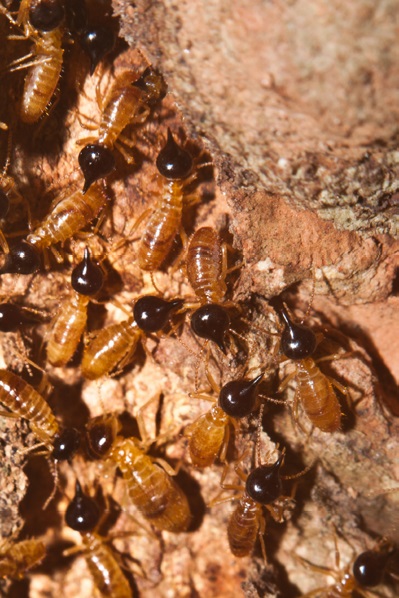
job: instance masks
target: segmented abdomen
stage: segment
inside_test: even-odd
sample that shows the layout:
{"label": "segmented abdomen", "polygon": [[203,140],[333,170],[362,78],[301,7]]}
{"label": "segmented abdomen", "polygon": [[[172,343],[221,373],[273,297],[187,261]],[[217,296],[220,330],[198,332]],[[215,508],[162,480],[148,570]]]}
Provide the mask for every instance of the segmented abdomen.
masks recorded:
{"label": "segmented abdomen", "polygon": [[224,440],[229,419],[220,407],[214,405],[208,412],[198,418],[190,427],[189,451],[193,465],[197,467],[204,467],[212,465],[220,451]]}
{"label": "segmented abdomen", "polygon": [[222,268],[222,252],[218,233],[210,227],[202,227],[195,232],[189,243],[187,255],[187,273],[189,281],[195,293],[198,297],[206,302],[219,303],[223,298],[226,291],[226,286],[223,280],[221,280]]}
{"label": "segmented abdomen", "polygon": [[244,496],[240,501],[230,518],[227,529],[229,545],[232,553],[238,557],[243,557],[249,555],[252,551],[254,547],[259,528],[259,519],[262,515],[262,507],[254,502],[251,498]]}
{"label": "segmented abdomen", "polygon": [[123,85],[117,85],[113,91],[105,108],[102,116],[102,120],[100,125],[98,143],[107,147],[112,148],[126,126],[135,122],[138,110],[141,104],[142,92],[133,86],[128,82]]}
{"label": "segmented abdomen", "polygon": [[14,579],[23,579],[28,570],[39,564],[43,560],[46,555],[46,549],[42,541],[34,539],[29,539],[18,542],[14,544],[10,542],[0,545],[0,578],[8,577]]}
{"label": "segmented abdomen", "polygon": [[101,210],[105,207],[107,200],[103,187],[98,184],[93,184],[85,194],[78,190],[59,202],[34,232],[27,237],[28,242],[42,248],[50,246],[58,242],[63,242],[72,237],[90,223],[93,219],[97,217]]}
{"label": "segmented abdomen", "polygon": [[315,363],[313,359],[309,358],[300,361],[297,365],[297,392],[303,408],[306,414],[314,426],[325,432],[332,432],[336,431],[340,428],[341,418],[341,412],[340,405],[331,383],[325,375],[320,370]]}
{"label": "segmented abdomen", "polygon": [[50,442],[59,431],[58,424],[49,406],[43,397],[30,385],[21,378],[8,370],[0,370],[0,402],[8,408],[13,413],[29,421],[32,430],[41,441],[46,443]]}
{"label": "segmented abdomen", "polygon": [[147,223],[146,228],[141,239],[138,251],[138,262],[141,269],[151,271],[159,268],[168,256],[172,248],[173,242],[181,227],[183,197],[182,184],[180,181],[166,181],[165,186],[164,195],[158,204],[154,212]]}
{"label": "segmented abdomen", "polygon": [[109,373],[117,367],[127,356],[133,354],[141,335],[132,317],[127,321],[109,326],[94,333],[92,339],[89,338],[85,346],[82,360],[81,369],[83,376],[88,379],[93,380],[105,375]]}
{"label": "segmented abdomen", "polygon": [[124,479],[127,483],[129,495],[133,503],[150,522],[159,529],[178,533],[186,530],[191,522],[191,515],[187,500],[184,494],[170,476],[137,447],[133,441],[129,439],[118,438],[108,456],[114,461],[121,471]]}
{"label": "segmented abdomen", "polygon": [[87,551],[85,554],[85,558],[96,587],[102,596],[112,598],[132,598],[132,592],[129,584],[111,550],[97,534],[91,533],[82,534],[82,539]]}
{"label": "segmented abdomen", "polygon": [[45,47],[35,55],[35,60],[43,60],[43,62],[31,67],[25,79],[24,89],[20,113],[21,120],[26,123],[31,124],[37,122],[44,113],[52,98],[58,84],[62,68],[63,51],[61,47],[62,33],[58,30],[53,31],[42,35],[47,37],[44,41]]}
{"label": "segmented abdomen", "polygon": [[61,366],[66,364],[71,359],[77,348],[81,337],[85,329],[87,318],[87,307],[89,302],[89,298],[74,292],[71,297],[64,302],[60,309],[51,326],[47,348],[47,357],[49,362],[54,366]]}

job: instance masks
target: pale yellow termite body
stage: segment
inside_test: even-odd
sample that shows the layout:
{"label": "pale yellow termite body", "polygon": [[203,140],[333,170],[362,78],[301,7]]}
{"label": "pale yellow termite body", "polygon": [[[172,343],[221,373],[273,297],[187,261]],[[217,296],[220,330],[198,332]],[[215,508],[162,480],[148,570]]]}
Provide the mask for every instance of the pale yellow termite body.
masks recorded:
{"label": "pale yellow termite body", "polygon": [[47,358],[50,364],[57,367],[62,366],[67,364],[74,354],[85,329],[87,320],[87,310],[90,298],[73,291],[71,296],[67,298],[61,306],[51,325],[47,342]]}
{"label": "pale yellow termite body", "polygon": [[115,557],[111,549],[105,543],[101,536],[93,532],[81,533],[83,545],[84,556],[96,587],[103,597],[116,598],[132,598],[132,590]]}
{"label": "pale yellow termite body", "polygon": [[55,437],[59,432],[59,427],[54,415],[44,398],[30,385],[17,375],[7,370],[0,370],[0,402],[9,409],[12,414],[28,420],[32,431],[40,441],[52,451],[52,444]]}
{"label": "pale yellow termite body", "polygon": [[264,530],[265,522],[262,506],[245,493],[239,502],[232,514],[228,523],[227,530],[228,539],[230,548],[233,555],[241,558],[250,554],[253,550],[260,529]]}
{"label": "pale yellow termite body", "polygon": [[222,303],[226,293],[225,275],[226,277],[226,255],[224,247],[220,241],[220,237],[217,231],[210,227],[200,227],[191,238],[188,246],[186,262],[188,280],[199,300],[203,303]]}
{"label": "pale yellow termite body", "polygon": [[231,419],[216,403],[211,409],[200,417],[186,428],[185,435],[190,436],[188,446],[191,459],[194,466],[203,468],[212,465],[219,454],[223,445],[227,448],[229,434],[228,427]]}
{"label": "pale yellow termite body", "polygon": [[0,578],[9,578],[17,580],[23,579],[26,575],[27,571],[39,564],[43,560],[46,555],[46,548],[42,541],[34,539],[28,539],[16,543],[6,540],[0,543]]}
{"label": "pale yellow termite body", "polygon": [[158,529],[178,533],[188,530],[191,520],[191,514],[187,499],[183,492],[169,475],[147,455],[143,451],[140,447],[140,443],[137,439],[117,437],[107,457],[118,466],[127,485],[130,498],[134,504],[148,521]]}
{"label": "pale yellow termite body", "polygon": [[294,411],[299,400],[306,414],[313,425],[324,432],[332,433],[339,430],[341,422],[341,409],[338,399],[331,383],[327,376],[322,373],[312,358],[309,357],[296,362],[296,372],[295,379],[297,384],[294,402]]}
{"label": "pale yellow termite body", "polygon": [[84,377],[90,380],[94,380],[110,373],[116,368],[121,368],[131,359],[143,334],[135,322],[133,316],[126,321],[108,326],[89,335],[85,343],[84,351],[81,366],[81,370]]}
{"label": "pale yellow termite body", "polygon": [[98,183],[91,186],[84,195],[81,190],[77,190],[60,200],[37,228],[32,233],[28,235],[26,240],[30,243],[40,248],[46,248],[58,242],[64,242],[72,237],[90,223],[95,218],[96,218],[107,203],[107,198],[103,186]]}

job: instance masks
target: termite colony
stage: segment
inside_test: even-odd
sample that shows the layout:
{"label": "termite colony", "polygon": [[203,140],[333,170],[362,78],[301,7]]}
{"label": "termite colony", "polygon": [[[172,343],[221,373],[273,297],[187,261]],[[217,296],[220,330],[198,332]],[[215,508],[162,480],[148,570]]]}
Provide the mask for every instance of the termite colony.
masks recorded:
{"label": "termite colony", "polygon": [[[322,326],[309,325],[294,315],[295,303],[289,291],[263,302],[236,300],[245,262],[228,228],[228,207],[214,188],[214,165],[198,139],[187,139],[162,73],[118,38],[118,24],[108,3],[53,0],[2,1],[0,12],[2,82],[1,111],[0,245],[2,249],[0,327],[4,340],[0,381],[2,469],[1,490],[0,591],[7,595],[45,595],[106,596],[232,596],[250,568],[258,596],[395,596],[397,550],[391,538],[372,536],[359,520],[359,553],[338,558],[345,546],[345,513],[330,514],[324,532],[331,559],[322,563],[316,553],[297,551],[286,571],[278,553],[286,528],[300,535],[302,525],[310,526],[312,485],[317,483],[319,463],[312,449],[313,439],[345,433],[346,420],[358,417],[349,380],[339,381],[328,364],[352,356],[347,340]],[[309,579],[304,592],[287,580],[295,568]],[[309,271],[309,305],[304,320],[310,315],[317,273]],[[25,490],[22,466],[30,481],[19,515],[18,508]],[[331,586],[320,584],[320,572],[332,576]],[[234,508],[216,506],[234,501]],[[220,573],[224,587],[214,582]]]}

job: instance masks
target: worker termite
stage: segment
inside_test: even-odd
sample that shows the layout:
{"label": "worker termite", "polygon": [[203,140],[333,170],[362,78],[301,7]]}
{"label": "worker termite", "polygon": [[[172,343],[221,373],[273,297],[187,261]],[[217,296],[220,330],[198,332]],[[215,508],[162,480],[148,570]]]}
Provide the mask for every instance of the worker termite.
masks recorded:
{"label": "worker termite", "polygon": [[320,595],[327,596],[330,598],[353,598],[358,595],[367,598],[374,596],[380,596],[369,589],[379,585],[383,582],[384,574],[395,550],[393,544],[385,538],[380,541],[374,549],[366,551],[360,554],[353,560],[352,565],[350,563],[344,570],[340,569],[340,557],[337,545],[336,537],[334,536],[335,543],[336,569],[332,569],[311,563],[301,557],[296,556],[306,568],[333,577],[337,582],[332,586],[328,586],[320,587],[304,594],[302,594],[302,598],[309,598]]}
{"label": "worker termite", "polygon": [[[220,389],[213,383],[214,389],[218,394],[218,401],[208,412],[201,416],[186,428],[185,435],[189,436],[188,448],[193,465],[197,467],[205,467],[211,465],[219,454],[220,461],[225,462],[230,434],[230,425],[237,426],[237,419],[247,417],[256,407],[259,385],[263,378],[263,373],[252,380],[233,380],[227,383]],[[193,396],[207,400],[215,400],[207,395],[198,394]],[[211,384],[214,381],[210,377]]]}
{"label": "worker termite", "polygon": [[12,18],[7,11],[3,11],[12,23],[18,26],[23,26],[25,38],[32,40],[34,44],[34,51],[27,56],[15,61],[8,70],[11,72],[23,69],[30,68],[25,80],[20,112],[20,117],[23,122],[30,124],[36,123],[48,109],[57,87],[62,68],[63,58],[63,50],[62,46],[63,30],[62,25],[64,14],[62,3],[58,0],[35,2],[31,0],[22,0],[16,22]]}
{"label": "worker termite", "polygon": [[111,548],[106,545],[106,540],[95,531],[100,523],[100,510],[95,500],[83,492],[80,483],[76,480],[76,488],[74,497],[67,507],[65,518],[67,525],[81,534],[82,546],[73,547],[64,552],[64,556],[68,556],[77,552],[83,552],[95,585],[102,597],[132,598],[133,594],[129,583],[122,570]]}
{"label": "worker termite", "polygon": [[31,233],[27,236],[26,241],[39,249],[44,249],[52,246],[57,243],[62,243],[71,238],[96,218],[105,207],[108,199],[103,186],[98,184],[92,186],[86,194],[77,189],[69,193],[64,194],[53,203],[54,207],[39,226]]}
{"label": "worker termite", "polygon": [[[186,531],[191,523],[191,515],[188,502],[184,493],[171,477],[175,472],[164,460],[151,458],[144,450],[152,443],[146,442],[144,429],[138,417],[139,425],[143,441],[133,437],[129,438],[124,438],[118,435],[119,427],[119,421],[112,415],[106,415],[89,423],[87,427],[88,445],[92,454],[98,458],[102,458],[110,461],[119,468],[126,483],[129,495],[131,500],[145,518],[157,529],[178,533]],[[153,461],[158,461],[162,467]]]}
{"label": "worker termite", "polygon": [[[295,378],[296,386],[293,409],[294,416],[297,421],[298,402],[300,403],[305,413],[313,425],[324,432],[332,433],[340,429],[341,421],[341,407],[333,387],[338,388],[346,397],[348,393],[346,388],[334,379],[327,376],[321,372],[312,356],[316,349],[318,342],[318,336],[307,326],[293,322],[289,316],[288,312],[282,301],[275,298],[271,303],[284,323],[284,328],[281,335],[281,351],[286,358],[293,361],[295,365],[295,371],[287,376],[280,386],[279,391],[283,389],[291,379]],[[322,358],[323,360],[338,358],[334,355]]]}
{"label": "worker termite", "polygon": [[226,275],[238,267],[227,268],[227,245],[222,243],[218,232],[210,227],[202,227],[196,231],[190,240],[187,251],[186,264],[188,279],[201,305],[191,316],[191,328],[197,336],[214,342],[226,354],[226,335],[230,328],[230,317],[227,308],[234,307],[238,309],[237,305],[225,298],[227,289],[226,282]]}
{"label": "worker termite", "polygon": [[85,248],[83,260],[72,269],[71,282],[73,291],[72,295],[66,299],[61,306],[50,327],[47,342],[47,358],[50,364],[57,366],[66,365],[75,353],[85,328],[87,320],[87,310],[90,298],[95,296],[103,286],[104,280],[104,274],[102,268],[92,261],[88,247]]}
{"label": "worker termite", "polygon": [[[231,551],[236,557],[245,557],[253,551],[257,536],[260,540],[263,556],[266,563],[266,551],[263,537],[265,532],[266,520],[262,510],[264,506],[275,521],[281,523],[284,519],[285,510],[292,505],[293,498],[282,495],[282,480],[296,478],[305,474],[311,467],[306,468],[298,474],[291,476],[281,476],[280,469],[284,460],[285,450],[283,450],[275,463],[258,465],[247,475],[238,465],[234,468],[240,479],[245,482],[245,489],[240,498],[237,506],[230,518],[227,530],[228,539]],[[221,486],[223,490],[243,490],[242,485],[224,484],[227,471],[226,467],[222,477]],[[231,500],[231,498],[216,499],[209,504],[213,506]]]}
{"label": "worker termite", "polygon": [[124,321],[90,333],[86,339],[81,366],[81,370],[84,377],[90,380],[97,379],[114,371],[123,369],[131,360],[136,350],[138,343],[144,338],[146,333],[158,332],[166,326],[171,314],[182,306],[183,301],[179,299],[168,301],[156,296],[143,296],[136,301],[133,310],[134,316]]}
{"label": "worker termite", "polygon": [[[74,428],[66,428],[60,430],[58,423],[50,407],[42,396],[31,385],[15,374],[7,370],[0,370],[0,403],[10,411],[1,411],[0,416],[5,417],[26,419],[29,423],[31,430],[40,443],[33,448],[43,446],[47,455],[52,456],[55,462],[62,460],[70,460],[79,446],[80,436]],[[54,472],[54,488],[53,492],[44,505],[47,506],[55,494],[57,482],[57,468]]]}
{"label": "worker termite", "polygon": [[43,542],[37,539],[31,539],[15,542],[5,539],[0,542],[0,578],[9,578],[17,580],[23,579],[29,570],[40,564],[46,555],[46,548]]}
{"label": "worker termite", "polygon": [[[78,160],[85,179],[83,190],[84,194],[93,182],[108,175],[113,170],[115,162],[111,151],[115,146],[121,151],[128,163],[134,160],[122,149],[121,142],[131,146],[133,142],[121,136],[123,131],[129,124],[143,124],[148,117],[153,106],[166,95],[166,86],[162,75],[152,67],[148,67],[138,79],[135,73],[129,71],[120,74],[116,79],[106,98],[103,107],[99,93],[97,95],[102,116],[97,139],[84,147],[79,154]],[[89,139],[79,140],[79,144],[85,142]]]}

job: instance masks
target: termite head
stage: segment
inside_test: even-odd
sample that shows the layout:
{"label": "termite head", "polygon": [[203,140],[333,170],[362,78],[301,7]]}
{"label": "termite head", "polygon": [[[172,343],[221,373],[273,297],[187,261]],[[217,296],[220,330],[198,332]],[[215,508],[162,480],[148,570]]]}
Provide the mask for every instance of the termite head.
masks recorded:
{"label": "termite head", "polygon": [[380,584],[382,582],[384,571],[388,561],[391,557],[393,551],[392,547],[388,550],[369,550],[362,553],[355,559],[353,566],[353,574],[356,580],[361,587],[373,587]]}
{"label": "termite head", "polygon": [[161,73],[150,66],[146,68],[140,77],[133,84],[133,86],[141,90],[144,94],[146,104],[151,107],[166,96],[167,90],[167,85]]}
{"label": "termite head", "polygon": [[159,331],[165,327],[172,313],[183,306],[184,301],[179,299],[170,301],[165,300],[157,296],[148,295],[140,298],[136,301],[133,310],[134,318],[139,328],[147,333],[155,332]]}
{"label": "termite head", "polygon": [[109,175],[115,168],[115,159],[111,150],[106,147],[99,144],[87,144],[80,152],[78,158],[79,165],[84,176],[85,181],[83,189],[83,194],[85,194],[94,182]]}
{"label": "termite head", "polygon": [[1,270],[1,273],[11,273],[27,275],[35,273],[40,268],[40,257],[36,248],[32,245],[24,241],[20,241],[13,245],[6,257],[5,263]]}
{"label": "termite head", "polygon": [[312,356],[317,346],[317,341],[316,336],[310,328],[302,324],[294,323],[289,316],[287,309],[284,304],[279,298],[275,298],[270,302],[285,325],[281,337],[281,350],[286,357],[293,360],[300,360]]}
{"label": "termite head", "polygon": [[55,438],[53,444],[53,449],[52,454],[55,459],[60,461],[65,460],[69,461],[74,455],[78,449],[80,445],[80,434],[78,430],[74,428],[64,428]]}
{"label": "termite head", "polygon": [[246,482],[246,493],[256,502],[263,505],[272,503],[280,497],[282,493],[282,484],[280,476],[280,468],[284,459],[284,454],[282,453],[275,464],[269,465],[265,464],[257,467],[248,475]]}
{"label": "termite head", "polygon": [[235,418],[242,418],[247,416],[254,410],[257,398],[258,390],[258,386],[264,376],[261,374],[252,380],[239,380],[231,381],[224,385],[220,392],[218,402],[220,408],[229,416]]}
{"label": "termite head", "polygon": [[168,129],[167,142],[158,155],[156,162],[159,173],[166,178],[172,180],[178,180],[187,178],[191,173],[193,166],[193,159],[189,153],[176,143],[169,128]]}
{"label": "termite head", "polygon": [[9,204],[9,200],[5,192],[0,188],[0,219],[2,219],[6,217],[8,213],[10,205]]}
{"label": "termite head", "polygon": [[44,32],[48,32],[53,30],[58,27],[62,23],[64,16],[64,10],[62,2],[59,0],[34,0],[31,4],[29,10],[29,21],[32,26],[39,31]]}
{"label": "termite head", "polygon": [[100,510],[95,500],[84,493],[78,480],[77,479],[76,484],[75,496],[66,509],[65,518],[66,524],[73,529],[80,532],[87,532],[95,529],[100,519]]}
{"label": "termite head", "polygon": [[116,42],[116,35],[112,28],[108,26],[102,26],[100,25],[96,27],[92,27],[88,30],[84,31],[80,37],[80,42],[84,50],[90,58],[90,74],[92,76],[98,64],[102,59],[106,55],[114,49]]}
{"label": "termite head", "polygon": [[195,310],[191,317],[191,327],[194,333],[200,337],[215,342],[224,354],[226,354],[225,338],[230,326],[230,319],[227,311],[222,306],[212,303],[208,303]]}
{"label": "termite head", "polygon": [[119,428],[119,424],[116,417],[109,415],[97,418],[89,422],[86,429],[86,434],[87,444],[89,452],[93,457],[98,459],[105,458],[114,444]]}
{"label": "termite head", "polygon": [[71,284],[73,289],[79,294],[87,296],[93,296],[99,292],[104,283],[104,273],[101,267],[91,260],[89,249],[86,246],[84,253],[84,259],[72,270],[71,279]]}
{"label": "termite head", "polygon": [[66,7],[67,13],[66,11],[67,27],[69,32],[76,33],[81,33],[87,30],[88,20],[86,4],[80,0],[68,0]]}

